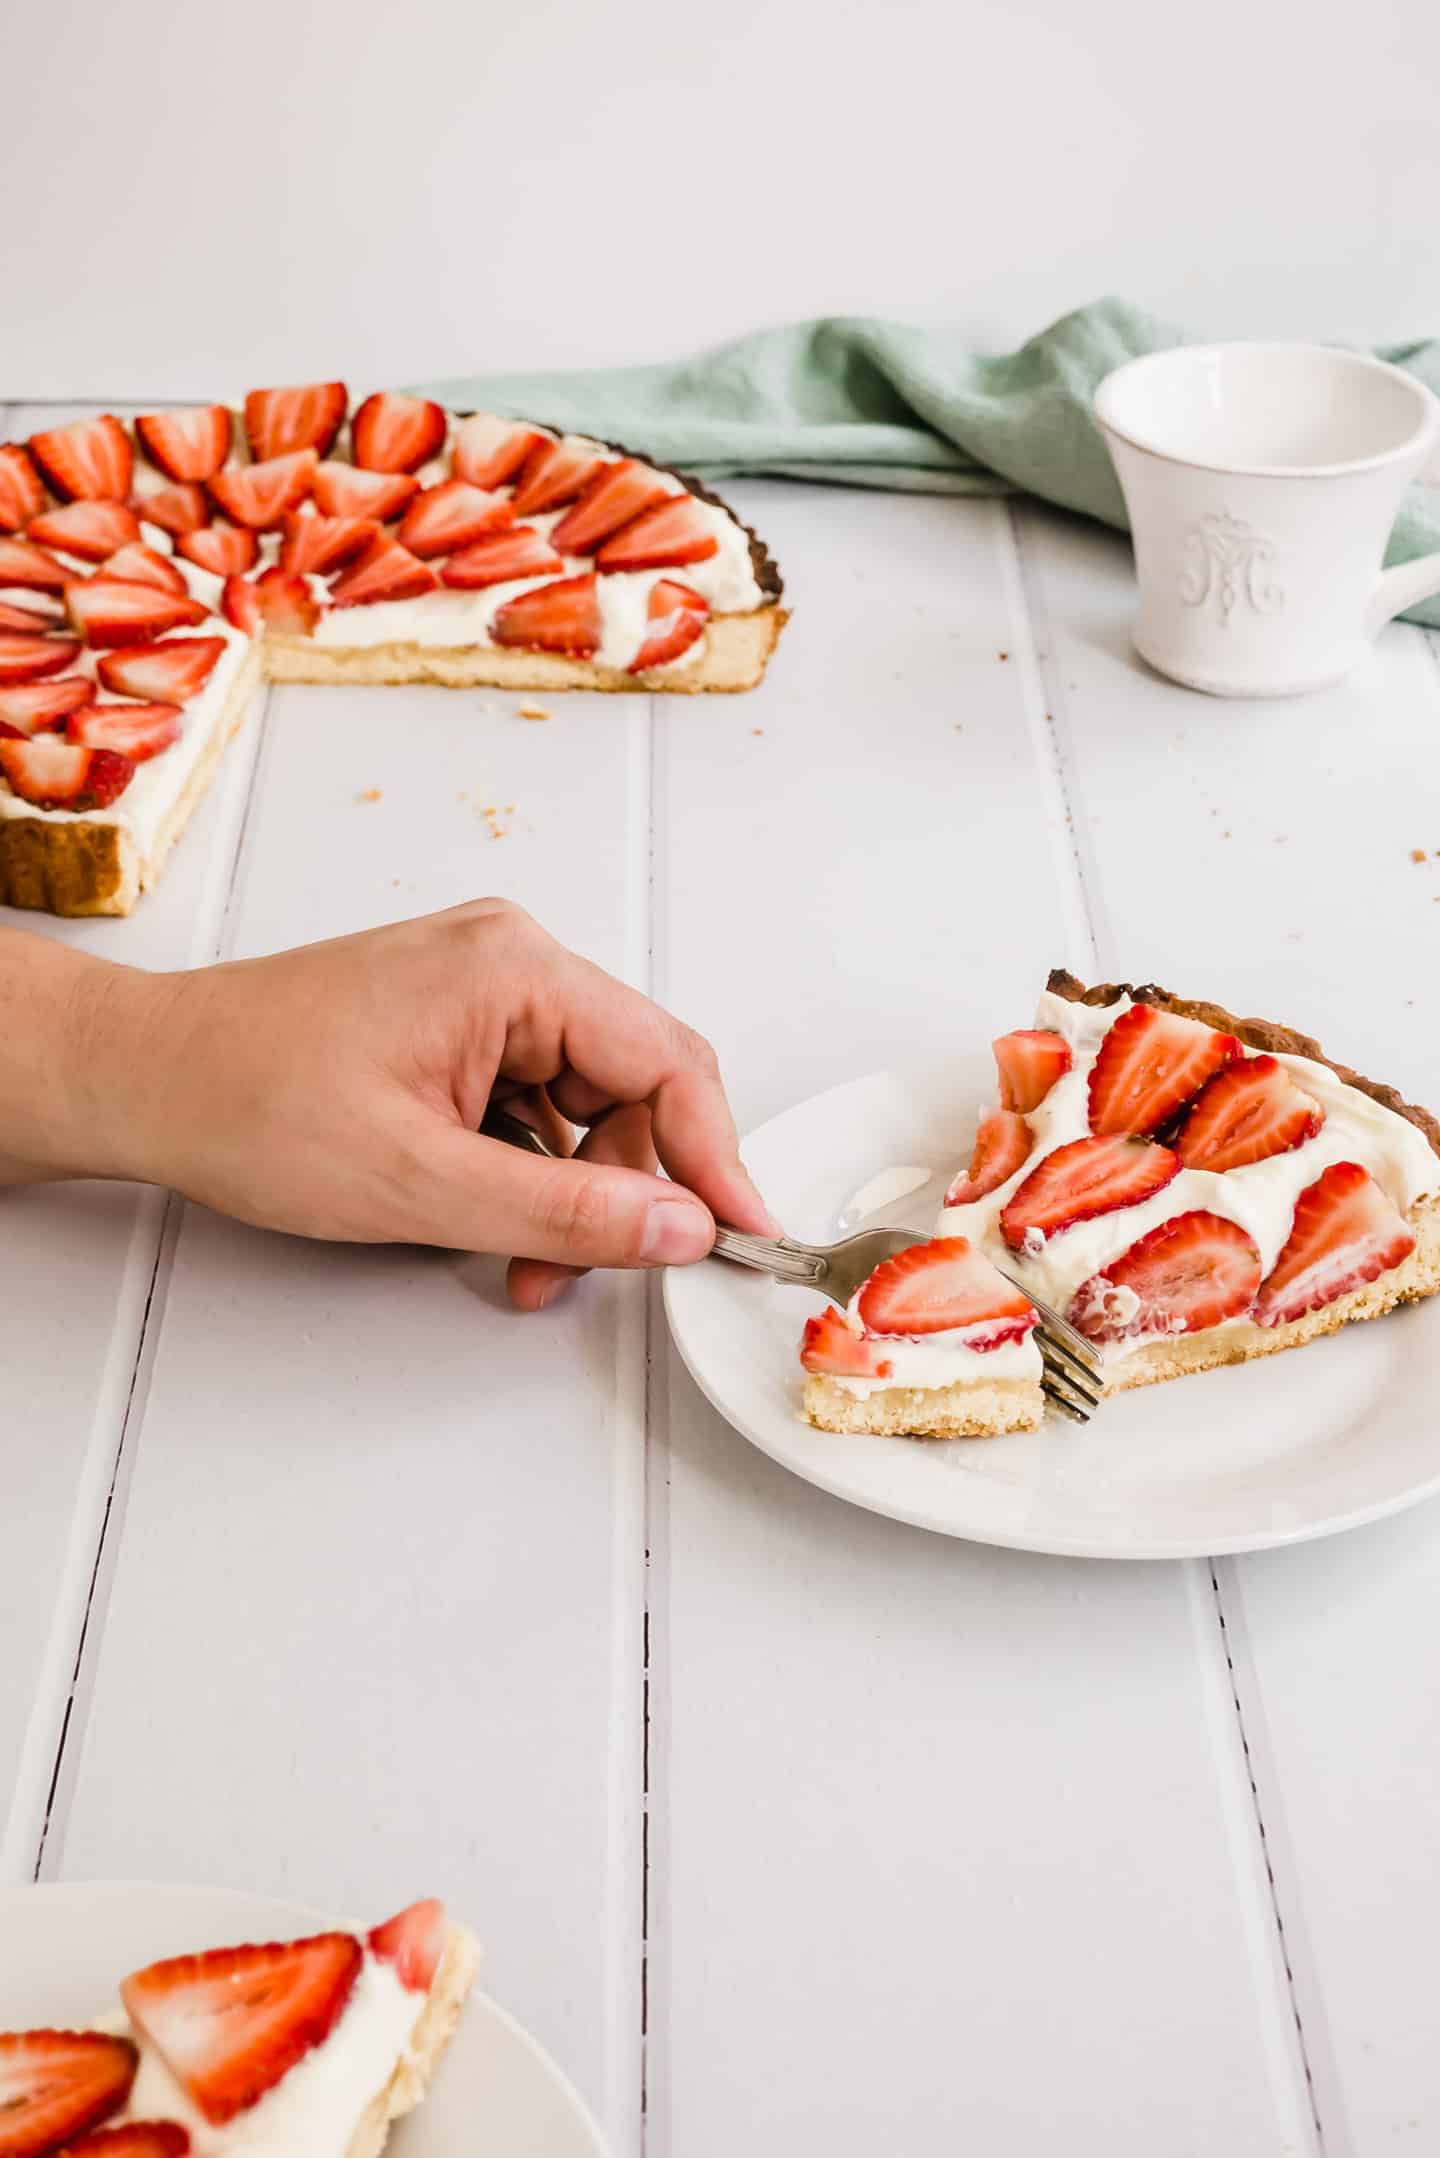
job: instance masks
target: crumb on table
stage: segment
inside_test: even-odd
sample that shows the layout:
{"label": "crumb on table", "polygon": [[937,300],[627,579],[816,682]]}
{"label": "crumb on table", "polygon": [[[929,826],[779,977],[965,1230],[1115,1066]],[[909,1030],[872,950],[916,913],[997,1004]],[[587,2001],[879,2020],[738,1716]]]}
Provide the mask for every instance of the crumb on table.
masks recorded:
{"label": "crumb on table", "polygon": [[383,797],[380,789],[372,787],[359,792],[355,798],[357,803],[371,803],[380,801]]}
{"label": "crumb on table", "polygon": [[1426,850],[1422,848],[1412,848],[1410,858],[1413,863],[1423,863],[1427,858]]}
{"label": "crumb on table", "polygon": [[1001,662],[1007,662],[1010,656],[1009,652],[1005,650],[1000,650],[997,656]]}
{"label": "crumb on table", "polygon": [[764,729],[760,727],[753,727],[752,734],[757,737],[762,737],[764,733]]}
{"label": "crumb on table", "polygon": [[546,708],[533,703],[527,703],[518,706],[518,714],[523,719],[534,721],[545,721],[551,718],[551,712]]}

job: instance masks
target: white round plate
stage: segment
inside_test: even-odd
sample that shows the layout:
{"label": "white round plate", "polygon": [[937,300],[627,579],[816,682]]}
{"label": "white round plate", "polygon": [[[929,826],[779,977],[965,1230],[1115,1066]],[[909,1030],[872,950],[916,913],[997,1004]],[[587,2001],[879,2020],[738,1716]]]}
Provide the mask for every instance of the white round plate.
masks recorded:
{"label": "white round plate", "polygon": [[[118,1882],[0,1888],[0,2029],[75,2025],[118,2005],[117,1982],[126,1972],[160,1957],[212,1946],[299,1936],[337,1924],[333,1916],[279,1900],[209,1888]],[[534,2040],[488,1996],[473,1993],[429,2093],[417,2110],[394,2125],[385,2158],[604,2158],[605,2143],[573,2088]]]}
{"label": "white round plate", "polygon": [[[798,1338],[817,1300],[720,1261],[668,1272],[664,1292],[673,1337],[691,1373],[717,1410],[764,1452],[816,1485],[856,1504],[915,1525],[985,1543],[1072,1556],[1147,1558],[1213,1555],[1298,1542],[1381,1517],[1440,1490],[1440,1420],[1426,1410],[1440,1392],[1440,1298],[1274,1357],[1116,1396],[1084,1428],[1052,1415],[1038,1432],[942,1443],[820,1433],[799,1417]],[[989,1057],[960,1061],[945,1074],[884,1072],[840,1086],[769,1121],[745,1140],[745,1159],[773,1210],[799,1238],[825,1242],[867,1223],[932,1230],[946,1179],[968,1155],[981,1105],[994,1091]],[[929,1181],[902,1200],[860,1217],[853,1197],[882,1172],[907,1164],[931,1171]]]}

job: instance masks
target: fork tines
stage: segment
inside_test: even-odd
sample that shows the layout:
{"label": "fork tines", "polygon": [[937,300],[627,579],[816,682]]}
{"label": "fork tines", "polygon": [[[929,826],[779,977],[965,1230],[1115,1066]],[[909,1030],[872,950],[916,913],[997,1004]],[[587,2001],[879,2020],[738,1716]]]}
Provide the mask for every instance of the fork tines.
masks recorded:
{"label": "fork tines", "polygon": [[1080,1422],[1086,1422],[1100,1403],[1104,1390],[1103,1370],[1096,1352],[1068,1323],[1039,1304],[1042,1315],[1034,1335],[1041,1352],[1044,1370],[1042,1389],[1048,1399],[1063,1413]]}

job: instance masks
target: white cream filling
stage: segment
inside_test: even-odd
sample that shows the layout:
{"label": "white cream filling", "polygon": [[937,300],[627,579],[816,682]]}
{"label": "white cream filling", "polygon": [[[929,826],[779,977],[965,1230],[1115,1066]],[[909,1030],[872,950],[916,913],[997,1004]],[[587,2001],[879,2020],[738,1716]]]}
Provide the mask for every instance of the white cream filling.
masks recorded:
{"label": "white cream filling", "polygon": [[[866,1337],[878,1358],[891,1364],[890,1374],[880,1379],[834,1375],[834,1383],[860,1399],[887,1387],[940,1388],[958,1382],[1040,1380],[1043,1362],[1032,1332],[985,1350],[970,1345],[974,1337],[991,1329],[992,1321],[979,1326],[948,1330],[920,1336],[893,1336],[871,1333]],[[860,1330],[858,1290],[845,1310],[852,1329]]]}

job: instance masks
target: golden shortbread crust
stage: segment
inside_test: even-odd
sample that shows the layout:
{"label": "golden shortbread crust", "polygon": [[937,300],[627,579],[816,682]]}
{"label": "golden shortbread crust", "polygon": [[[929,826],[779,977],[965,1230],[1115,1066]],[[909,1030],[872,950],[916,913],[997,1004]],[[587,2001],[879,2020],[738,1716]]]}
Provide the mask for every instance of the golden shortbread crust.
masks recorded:
{"label": "golden shortbread crust", "polygon": [[480,1944],[465,1928],[450,1924],[445,1949],[406,2054],[362,2116],[349,2145],[346,2158],[378,2158],[392,2122],[418,2105],[455,2029],[480,1965]]}

